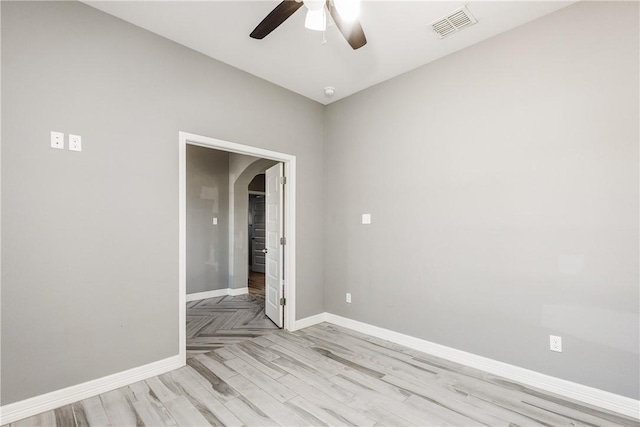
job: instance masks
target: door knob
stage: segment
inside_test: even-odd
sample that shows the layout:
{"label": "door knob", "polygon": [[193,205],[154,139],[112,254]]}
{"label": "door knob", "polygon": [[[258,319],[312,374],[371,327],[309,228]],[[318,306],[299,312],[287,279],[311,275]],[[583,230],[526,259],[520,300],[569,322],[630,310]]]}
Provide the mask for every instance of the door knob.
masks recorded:
{"label": "door knob", "polygon": [[267,254],[268,250],[266,248],[261,251],[265,254]]}

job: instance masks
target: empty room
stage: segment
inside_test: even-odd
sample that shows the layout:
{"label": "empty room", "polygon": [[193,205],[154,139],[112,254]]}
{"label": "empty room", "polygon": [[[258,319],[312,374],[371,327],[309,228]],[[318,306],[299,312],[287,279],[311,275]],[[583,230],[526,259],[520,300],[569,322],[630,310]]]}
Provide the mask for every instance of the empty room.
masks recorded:
{"label": "empty room", "polygon": [[0,426],[635,426],[640,427],[640,5],[638,1],[392,1],[388,0],[86,1],[0,1],[1,141]]}

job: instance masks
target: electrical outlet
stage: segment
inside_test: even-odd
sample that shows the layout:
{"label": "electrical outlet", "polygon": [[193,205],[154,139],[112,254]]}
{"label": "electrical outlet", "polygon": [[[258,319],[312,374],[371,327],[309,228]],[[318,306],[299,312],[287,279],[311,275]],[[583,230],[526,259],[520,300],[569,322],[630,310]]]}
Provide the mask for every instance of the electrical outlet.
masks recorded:
{"label": "electrical outlet", "polygon": [[550,350],[553,351],[558,352],[562,352],[562,339],[560,336],[556,336],[550,335]]}
{"label": "electrical outlet", "polygon": [[351,293],[346,293],[346,301],[347,303],[351,303],[352,301],[351,297]]}
{"label": "electrical outlet", "polygon": [[214,225],[217,225],[218,224],[218,220],[215,216],[212,221],[213,226]]}
{"label": "electrical outlet", "polygon": [[74,135],[70,134],[69,137],[69,150],[74,151],[78,151],[78,152],[82,151],[81,136],[78,135]]}
{"label": "electrical outlet", "polygon": [[50,146],[52,148],[60,149],[64,149],[64,134],[65,133],[52,131],[51,133],[51,137]]}
{"label": "electrical outlet", "polygon": [[371,214],[362,214],[362,224],[371,224]]}

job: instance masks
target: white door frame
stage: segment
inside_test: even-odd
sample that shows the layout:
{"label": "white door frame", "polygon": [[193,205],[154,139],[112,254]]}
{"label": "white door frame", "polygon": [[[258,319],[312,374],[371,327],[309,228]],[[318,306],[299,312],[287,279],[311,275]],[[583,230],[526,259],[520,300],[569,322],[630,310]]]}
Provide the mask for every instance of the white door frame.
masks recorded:
{"label": "white door frame", "polygon": [[285,260],[284,267],[285,287],[283,295],[286,300],[284,308],[284,330],[293,330],[295,323],[295,306],[296,274],[295,246],[296,202],[296,157],[292,155],[235,143],[180,131],[179,136],[179,299],[179,356],[182,365],[186,364],[186,148],[187,144],[268,159],[284,163],[284,173],[287,180],[284,190],[285,203],[284,210],[284,234],[286,238],[286,244],[283,251]]}

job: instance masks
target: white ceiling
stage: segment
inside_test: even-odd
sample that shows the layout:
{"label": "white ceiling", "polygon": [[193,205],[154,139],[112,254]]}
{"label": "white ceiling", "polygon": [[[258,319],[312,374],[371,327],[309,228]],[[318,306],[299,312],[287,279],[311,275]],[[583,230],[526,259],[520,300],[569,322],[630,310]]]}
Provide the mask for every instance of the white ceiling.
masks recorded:
{"label": "white ceiling", "polygon": [[[249,38],[250,31],[280,2],[271,0],[257,1],[238,0],[234,1],[84,1],[89,5],[233,66],[324,104],[337,100],[552,12],[569,5],[575,1],[380,1],[363,1],[360,20],[368,41],[367,45],[356,51],[352,50],[335,26],[328,28],[326,34],[327,44],[321,45],[322,36],[320,32],[308,30],[304,27],[305,8],[301,8],[292,16],[263,40]],[[479,23],[440,40],[427,24],[466,4]],[[328,86],[335,87],[337,93],[331,98],[324,97],[324,88]]]}

